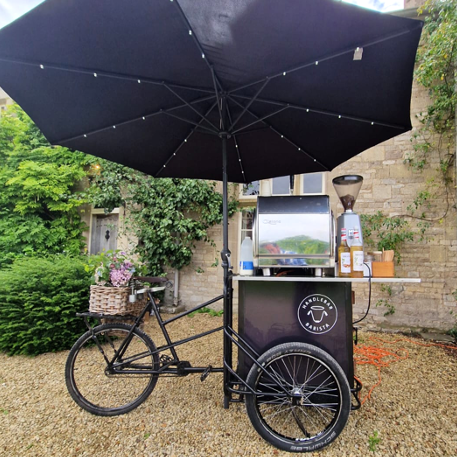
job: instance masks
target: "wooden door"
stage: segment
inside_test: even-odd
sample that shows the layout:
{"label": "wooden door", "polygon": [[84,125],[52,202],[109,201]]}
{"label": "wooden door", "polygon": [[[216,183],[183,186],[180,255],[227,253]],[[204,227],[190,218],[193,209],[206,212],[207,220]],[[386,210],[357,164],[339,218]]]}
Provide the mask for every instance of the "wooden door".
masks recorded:
{"label": "wooden door", "polygon": [[111,214],[107,215],[103,214],[96,214],[98,215],[93,215],[91,237],[91,241],[90,254],[96,254],[104,250],[115,250],[117,247],[117,240],[119,216],[118,214]]}

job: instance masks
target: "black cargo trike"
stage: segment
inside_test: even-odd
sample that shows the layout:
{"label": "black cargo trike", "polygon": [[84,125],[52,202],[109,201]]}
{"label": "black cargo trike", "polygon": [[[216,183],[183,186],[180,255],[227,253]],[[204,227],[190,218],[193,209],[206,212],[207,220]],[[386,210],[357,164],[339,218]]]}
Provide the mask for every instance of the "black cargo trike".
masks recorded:
{"label": "black cargo trike", "polygon": [[[234,330],[232,323],[232,279],[230,271],[225,286],[227,293],[224,309],[223,326],[179,341],[171,341],[166,326],[194,311],[225,299],[222,295],[183,313],[164,321],[154,298],[155,293],[165,288],[160,286],[165,278],[139,277],[135,282],[150,283],[152,287],[138,290],[138,294],[146,294],[148,299],[144,308],[131,325],[113,322],[92,327],[81,336],[70,351],[65,370],[67,387],[73,399],[83,408],[96,415],[111,416],[129,412],[146,400],[153,390],[160,376],[185,376],[198,373],[203,381],[210,373],[224,373],[224,406],[228,408],[230,402],[244,402],[251,423],[263,438],[279,449],[299,452],[319,449],[334,440],[344,428],[351,408],[358,407],[357,393],[361,386],[354,384],[354,378],[349,379],[335,358],[315,344],[307,343],[305,335],[293,342],[288,334],[285,342],[270,347],[275,338],[265,344],[270,348],[262,353],[255,349],[259,339],[249,334],[250,325],[249,291],[243,292],[247,297],[245,305],[240,298],[239,331]],[[194,367],[191,361],[180,359],[177,347],[218,331],[223,331],[224,354],[222,367]],[[148,313],[155,315],[166,344],[157,348],[152,338],[138,327]],[[87,322],[92,318],[116,320],[111,316],[87,312],[82,314]],[[275,315],[268,302],[263,310],[271,315],[278,328],[283,318]],[[239,359],[235,367],[232,360],[232,349],[235,345],[238,349]],[[278,284],[261,282],[262,289],[269,286],[278,289]],[[253,276],[245,285],[259,285]],[[283,308],[276,309],[280,315],[289,313]],[[356,399],[355,406],[351,406],[351,391]],[[312,287],[313,283],[293,283]],[[281,282],[279,286],[289,285],[289,282]],[[352,340],[348,350],[352,355]],[[348,343],[340,340],[339,345]],[[283,334],[278,340],[284,340]]]}

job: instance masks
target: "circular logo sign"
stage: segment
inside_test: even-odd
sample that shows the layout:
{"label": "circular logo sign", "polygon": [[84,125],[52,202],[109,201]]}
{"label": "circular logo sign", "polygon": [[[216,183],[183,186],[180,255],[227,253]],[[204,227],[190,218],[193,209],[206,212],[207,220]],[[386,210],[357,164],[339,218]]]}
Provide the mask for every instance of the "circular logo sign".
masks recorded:
{"label": "circular logo sign", "polygon": [[307,331],[313,334],[321,334],[326,333],[332,329],[336,323],[338,318],[338,314],[336,306],[330,298],[324,295],[318,294],[314,294],[306,297],[300,304],[298,310],[298,319],[302,327]]}

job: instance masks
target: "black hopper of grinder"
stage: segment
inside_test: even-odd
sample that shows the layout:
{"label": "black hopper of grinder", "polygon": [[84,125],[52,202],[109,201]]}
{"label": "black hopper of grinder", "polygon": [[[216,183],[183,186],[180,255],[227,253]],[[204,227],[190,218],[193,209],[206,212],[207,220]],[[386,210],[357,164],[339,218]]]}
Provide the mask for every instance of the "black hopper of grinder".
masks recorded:
{"label": "black hopper of grinder", "polygon": [[354,230],[358,229],[360,240],[363,244],[363,237],[361,223],[359,215],[354,212],[354,206],[363,182],[363,177],[359,175],[343,175],[333,179],[332,182],[336,192],[344,208],[344,212],[337,218],[337,246],[339,246],[341,241],[341,229],[346,227],[348,238],[348,245],[350,246],[354,237]]}

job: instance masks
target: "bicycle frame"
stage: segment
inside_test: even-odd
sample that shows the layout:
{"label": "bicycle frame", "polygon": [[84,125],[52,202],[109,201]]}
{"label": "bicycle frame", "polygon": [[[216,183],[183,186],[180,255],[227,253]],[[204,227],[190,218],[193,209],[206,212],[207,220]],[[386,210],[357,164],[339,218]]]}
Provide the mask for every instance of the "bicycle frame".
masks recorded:
{"label": "bicycle frame", "polygon": [[[225,325],[173,342],[165,326],[196,311],[223,299],[224,295],[218,296],[208,301],[167,320],[163,320],[158,307],[155,302],[153,292],[162,288],[153,288],[147,291],[148,300],[144,308],[139,315],[135,317],[132,328],[111,360],[107,359],[98,340],[94,339],[95,343],[105,358],[108,367],[108,371],[112,374],[135,374],[169,376],[185,376],[198,373],[202,373],[202,381],[210,373],[224,373],[224,407],[228,408],[229,402],[240,402],[241,398],[233,399],[232,394],[240,395],[261,394],[266,393],[256,393],[236,372],[232,367],[232,345],[234,344],[250,358],[260,369],[268,374],[276,385],[282,388],[278,381],[271,377],[257,361],[260,355],[229,325],[224,321]],[[175,348],[179,346],[222,330],[224,334],[224,339],[228,340],[230,351],[225,352],[226,344],[224,348],[223,367],[192,367],[188,361],[181,361]],[[127,359],[122,359],[133,337],[134,328],[139,326],[146,314],[152,311],[156,319],[167,344],[158,347],[154,353],[142,353],[131,356]],[[165,360],[159,369],[133,367],[132,362],[169,350],[173,358]],[[102,318],[107,316],[88,312],[77,314],[85,319],[86,324],[90,330],[94,330],[87,321],[88,317]],[[284,396],[288,395],[284,389]],[[125,319],[125,315],[119,317]]]}

